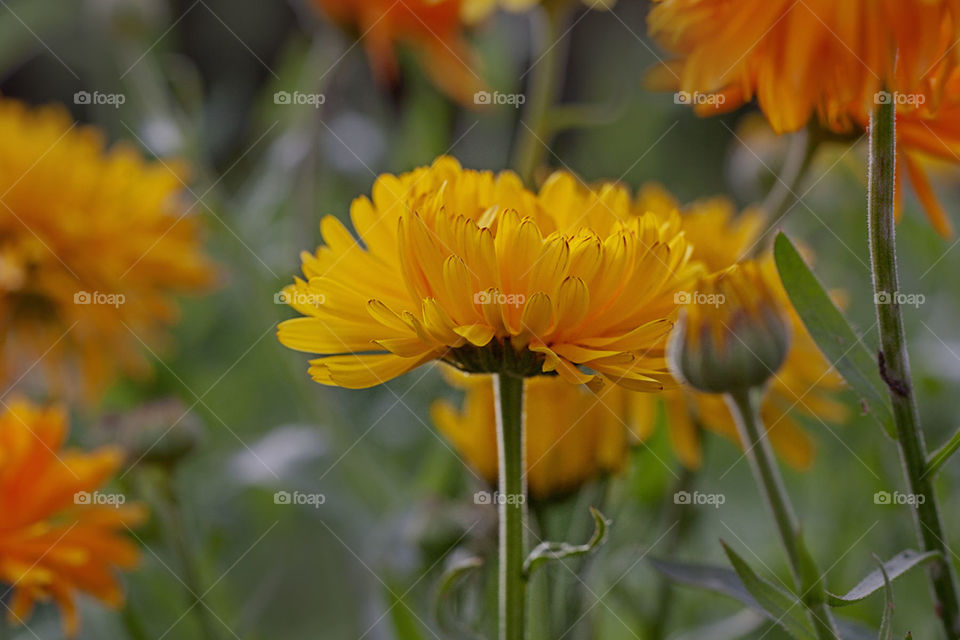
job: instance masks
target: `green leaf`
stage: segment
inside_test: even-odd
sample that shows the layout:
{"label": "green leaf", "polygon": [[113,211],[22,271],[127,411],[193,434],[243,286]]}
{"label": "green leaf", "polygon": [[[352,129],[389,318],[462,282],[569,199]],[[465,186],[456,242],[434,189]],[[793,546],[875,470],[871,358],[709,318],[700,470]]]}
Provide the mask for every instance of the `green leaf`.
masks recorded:
{"label": "green leaf", "polygon": [[958,430],[943,446],[929,456],[926,463],[927,468],[924,475],[929,475],[934,476],[948,459],[960,448],[960,430]]}
{"label": "green leaf", "polygon": [[475,556],[468,556],[453,560],[440,578],[437,587],[434,602],[434,615],[441,629],[451,637],[466,638],[476,638],[480,637],[469,630],[458,620],[451,610],[453,606],[453,597],[457,588],[469,574],[483,565],[483,560]]}
{"label": "green leaf", "polygon": [[[733,598],[773,622],[777,622],[777,618],[764,609],[748,591],[734,570],[724,567],[682,563],[657,559],[647,559],[652,566],[674,582],[688,586],[699,588]],[[876,632],[848,620],[836,619],[836,624],[843,640],[875,640]]]}
{"label": "green leaf", "polygon": [[892,640],[893,632],[893,592],[891,583],[883,564],[878,557],[874,556],[879,568],[883,579],[885,598],[885,603],[878,640]]}
{"label": "green leaf", "polygon": [[595,528],[593,535],[587,543],[582,545],[574,545],[564,542],[555,542],[545,541],[539,544],[528,556],[523,565],[523,573],[526,578],[530,577],[535,570],[545,562],[580,556],[589,554],[605,541],[610,523],[597,509],[590,507],[590,512],[594,520]]}
{"label": "green leaf", "polygon": [[828,592],[826,598],[829,605],[835,607],[847,606],[863,600],[884,587],[886,578],[893,581],[911,569],[939,557],[940,553],[936,551],[927,552],[923,553],[908,549],[899,553],[889,560],[882,564],[880,568],[870,573],[846,594],[841,597]]}
{"label": "green leaf", "polygon": [[792,304],[815,342],[828,360],[859,396],[865,409],[877,419],[891,437],[895,437],[894,423],[886,386],[880,376],[878,365],[873,355],[856,334],[788,238],[781,231],[776,238],[774,253],[779,275]]}
{"label": "green leaf", "polygon": [[725,542],[720,541],[736,572],[745,587],[764,610],[775,618],[776,623],[782,627],[794,638],[798,640],[816,640],[816,635],[807,617],[805,608],[795,596],[786,592],[758,576],[741,557],[734,552]]}
{"label": "green leaf", "polygon": [[410,607],[403,599],[402,593],[404,593],[399,584],[392,587],[386,587],[387,596],[390,607],[390,617],[395,637],[399,640],[427,640],[420,630],[421,623],[414,614]]}

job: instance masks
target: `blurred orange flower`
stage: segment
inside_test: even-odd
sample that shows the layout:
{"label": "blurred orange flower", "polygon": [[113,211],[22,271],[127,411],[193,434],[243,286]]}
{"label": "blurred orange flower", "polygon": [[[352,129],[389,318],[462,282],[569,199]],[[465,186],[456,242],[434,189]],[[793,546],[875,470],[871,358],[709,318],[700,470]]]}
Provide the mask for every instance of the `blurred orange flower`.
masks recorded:
{"label": "blurred orange flower", "polygon": [[8,384],[35,368],[44,369],[57,390],[82,379],[88,397],[95,397],[118,370],[134,373],[146,370],[140,339],[153,344],[164,337],[163,327],[176,319],[173,291],[196,292],[210,286],[214,268],[202,252],[196,219],[188,215],[178,198],[183,184],[173,170],[159,163],[148,163],[130,147],[118,145],[106,152],[102,134],[92,127],[76,126],[65,110],[57,107],[30,108],[14,99],[0,99],[0,345],[0,380]]}
{"label": "blurred orange flower", "polygon": [[[138,562],[138,549],[123,535],[123,529],[141,522],[147,514],[139,505],[123,505],[119,495],[97,494],[97,490],[118,468],[122,459],[119,451],[107,448],[87,453],[64,448],[67,432],[66,418],[63,410],[38,408],[23,400],[14,400],[0,416],[0,583],[6,583],[13,592],[6,617],[15,624],[28,620],[36,602],[53,601],[60,608],[66,633],[72,636],[78,629],[78,619],[74,599],[77,592],[85,592],[112,606],[119,606],[123,600],[123,591],[114,574],[114,568],[130,569]],[[98,497],[113,498],[101,502]]]}
{"label": "blurred orange flower", "polygon": [[313,0],[315,6],[341,26],[354,29],[366,49],[375,73],[381,80],[392,81],[396,78],[398,65],[395,50],[398,45],[410,47],[435,84],[454,99],[464,103],[472,103],[474,93],[484,86],[477,72],[476,56],[466,41],[462,14],[465,10],[463,1],[457,0]]}
{"label": "blurred orange flower", "polygon": [[926,154],[957,163],[960,144],[955,124],[960,96],[957,77],[960,54],[954,45],[960,38],[960,2],[956,0],[821,0],[751,0],[735,3],[718,0],[659,0],[649,16],[650,33],[676,58],[656,67],[648,77],[651,86],[679,91],[677,101],[691,104],[701,116],[731,111],[755,98],[777,134],[802,129],[815,113],[824,127],[837,134],[865,128],[874,105],[883,99],[897,102],[899,165],[905,169],[934,228],[943,236],[952,235],[952,227],[941,205],[937,202],[917,155]]}

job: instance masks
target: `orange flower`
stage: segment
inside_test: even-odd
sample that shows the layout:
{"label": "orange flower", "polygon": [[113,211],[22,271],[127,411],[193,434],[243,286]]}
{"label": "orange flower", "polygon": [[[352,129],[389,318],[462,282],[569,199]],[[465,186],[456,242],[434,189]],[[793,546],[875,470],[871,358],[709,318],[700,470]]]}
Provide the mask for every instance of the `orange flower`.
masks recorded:
{"label": "orange flower", "polygon": [[95,493],[121,464],[121,453],[109,447],[88,453],[63,448],[67,433],[66,416],[60,409],[42,409],[16,399],[0,417],[0,583],[6,583],[13,591],[7,615],[11,622],[22,623],[30,616],[35,603],[51,600],[58,605],[63,615],[65,632],[71,636],[79,628],[74,596],[81,590],[112,606],[120,606],[124,594],[113,572],[114,568],[131,569],[138,560],[138,549],[122,534],[122,529],[140,522],[146,514],[138,505],[122,506],[122,496]]}
{"label": "orange flower", "polygon": [[799,130],[817,113],[822,126],[835,133],[847,133],[866,126],[876,101],[884,99],[897,101],[899,157],[934,228],[943,236],[952,236],[952,226],[920,166],[918,154],[928,154],[957,163],[960,137],[955,121],[960,112],[960,81],[957,77],[960,54],[955,45],[960,36],[960,1],[954,0],[747,0],[735,3],[722,0],[660,0],[649,16],[650,32],[677,58],[654,69],[649,78],[651,85],[670,90],[680,89],[679,100],[693,105],[698,114],[707,115],[733,110],[755,98],[776,133]]}
{"label": "orange flower", "polygon": [[366,50],[376,74],[382,81],[392,81],[396,78],[398,65],[395,53],[396,45],[407,46],[414,50],[418,59],[437,86],[456,100],[472,104],[474,93],[484,86],[476,71],[476,57],[464,38],[462,15],[466,10],[461,0],[314,0],[314,5],[340,25],[355,29]]}

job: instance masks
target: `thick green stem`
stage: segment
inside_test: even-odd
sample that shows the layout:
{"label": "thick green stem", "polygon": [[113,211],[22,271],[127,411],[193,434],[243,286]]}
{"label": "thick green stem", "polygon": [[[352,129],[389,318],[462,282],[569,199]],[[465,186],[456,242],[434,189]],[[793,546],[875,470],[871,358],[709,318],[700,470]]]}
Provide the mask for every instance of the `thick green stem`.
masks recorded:
{"label": "thick green stem", "polygon": [[499,476],[497,501],[499,517],[499,640],[524,640],[526,616],[526,583],[523,573],[523,565],[525,558],[526,503],[527,497],[525,474],[525,453],[523,379],[503,373],[497,375],[497,386],[496,393]]}
{"label": "thick green stem", "polygon": [[736,421],[741,442],[757,483],[772,514],[782,543],[786,551],[791,570],[801,598],[806,608],[819,640],[837,640],[839,636],[824,600],[821,574],[812,565],[812,557],[800,535],[795,516],[757,410],[760,396],[759,390],[745,391],[728,394],[728,403]]}
{"label": "thick green stem", "polygon": [[899,283],[896,256],[894,216],[894,192],[896,159],[895,106],[889,102],[876,105],[871,116],[868,209],[869,240],[876,308],[881,346],[878,356],[881,377],[886,382],[893,409],[900,455],[910,492],[916,496],[914,514],[918,537],[925,551],[939,551],[943,557],[928,566],[936,609],[949,639],[960,639],[960,612],[958,606],[956,579],[946,542],[938,503],[933,487],[933,475],[927,473],[925,445],[913,392],[902,317],[898,301]]}
{"label": "thick green stem", "polygon": [[542,164],[552,137],[552,129],[549,118],[549,112],[556,98],[565,48],[563,43],[558,41],[560,30],[568,14],[568,3],[564,0],[546,3],[532,14],[540,27],[535,39],[537,43],[536,56],[528,73],[531,76],[524,111],[519,124],[518,137],[514,151],[512,164],[525,183],[531,184],[535,170]]}

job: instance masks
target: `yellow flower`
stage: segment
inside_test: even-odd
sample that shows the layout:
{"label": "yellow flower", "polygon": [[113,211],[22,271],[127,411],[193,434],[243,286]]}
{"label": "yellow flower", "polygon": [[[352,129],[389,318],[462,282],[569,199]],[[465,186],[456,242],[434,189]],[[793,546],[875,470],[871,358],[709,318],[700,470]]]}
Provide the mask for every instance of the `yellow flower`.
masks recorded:
{"label": "yellow flower", "polygon": [[714,112],[732,109],[755,97],[777,133],[802,128],[815,112],[827,123],[849,123],[851,111],[869,114],[877,92],[883,90],[922,95],[927,106],[937,104],[942,86],[935,80],[957,65],[954,45],[960,35],[960,3],[955,0],[810,0],[799,2],[792,0],[659,0],[649,16],[649,31],[676,59],[658,70],[654,81],[678,76],[680,89],[691,94],[713,94],[699,102],[700,111]]}
{"label": "yellow flower", "polygon": [[[606,472],[616,472],[624,464],[628,449],[628,434],[621,417],[627,414],[626,404],[632,396],[644,396],[648,394],[629,392],[618,386],[605,387],[595,394],[586,387],[569,385],[557,377],[541,376],[525,379],[527,426],[526,452],[527,479],[531,496],[536,499],[549,498],[575,489],[584,483]],[[437,401],[430,409],[436,427],[476,471],[492,485],[496,482],[498,468],[493,376],[487,375],[468,375],[445,366],[446,378],[456,387],[466,391],[463,407],[460,411],[446,401]]]}
{"label": "yellow flower", "polygon": [[122,457],[117,450],[106,448],[87,453],[64,448],[67,432],[65,413],[58,409],[43,409],[16,399],[0,417],[0,581],[12,589],[7,616],[11,622],[22,623],[30,617],[35,603],[53,600],[61,610],[66,634],[74,635],[79,623],[74,600],[78,592],[85,592],[112,606],[121,606],[124,593],[114,574],[115,568],[130,569],[138,562],[139,550],[124,536],[124,529],[143,520],[145,513],[140,506],[118,504],[120,500],[99,500],[91,496],[117,498],[106,494],[94,494],[120,465]]}
{"label": "yellow flower", "polygon": [[397,176],[383,175],[374,183],[372,200],[361,196],[351,206],[351,219],[360,239],[355,239],[337,219],[329,216],[320,224],[326,246],[303,256],[303,276],[283,291],[289,304],[306,317],[289,320],[279,326],[279,340],[290,348],[322,355],[311,362],[311,376],[322,384],[362,389],[388,380],[432,360],[444,360],[470,372],[509,372],[525,376],[555,372],[570,383],[610,381],[644,391],[658,391],[672,381],[665,367],[664,344],[677,303],[672,290],[686,268],[689,251],[676,218],[664,221],[654,213],[635,216],[619,188],[584,189],[568,173],[555,174],[538,195],[526,190],[514,174],[466,171],[453,159],[444,156],[430,166]]}
{"label": "yellow flower", "polygon": [[54,107],[32,109],[14,100],[0,99],[0,340],[3,344],[0,377],[8,383],[34,368],[38,361],[62,386],[65,369],[77,368],[89,395],[101,390],[118,368],[132,373],[146,368],[139,339],[151,342],[163,336],[161,328],[175,319],[176,310],[170,295],[173,291],[196,291],[211,284],[212,268],[200,250],[196,220],[186,215],[177,198],[181,185],[177,176],[160,164],[147,163],[132,149],[119,145],[107,152],[100,133],[91,127],[75,127],[64,110]]}

